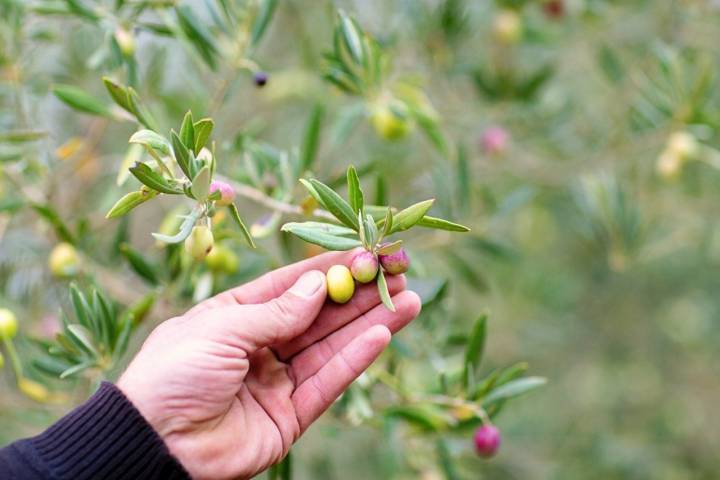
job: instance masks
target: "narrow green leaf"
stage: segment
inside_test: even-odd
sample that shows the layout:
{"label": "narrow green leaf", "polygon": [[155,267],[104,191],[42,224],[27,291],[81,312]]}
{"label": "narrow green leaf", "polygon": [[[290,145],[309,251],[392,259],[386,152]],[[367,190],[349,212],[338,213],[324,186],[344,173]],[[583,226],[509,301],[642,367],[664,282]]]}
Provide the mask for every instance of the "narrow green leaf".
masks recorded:
{"label": "narrow green leaf", "polygon": [[448,415],[437,407],[433,405],[425,404],[411,404],[409,405],[395,405],[388,408],[384,411],[386,416],[400,418],[408,422],[425,430],[432,431],[439,431],[445,428],[448,424],[450,419]]}
{"label": "narrow green leaf", "polygon": [[228,206],[232,217],[240,229],[244,237],[247,242],[252,248],[256,248],[256,245],[252,236],[250,232],[241,218],[238,209],[234,203]]}
{"label": "narrow green leaf", "polygon": [[384,273],[380,268],[377,277],[377,285],[379,294],[382,301],[386,308],[392,312],[397,311],[392,301],[388,288]]}
{"label": "narrow green leaf", "polygon": [[107,212],[106,217],[107,219],[120,217],[128,213],[133,209],[143,203],[153,198],[158,194],[154,191],[145,191],[141,190],[128,193],[116,202],[112,208]]}
{"label": "narrow green leaf", "polygon": [[58,377],[66,370],[72,366],[67,361],[52,357],[44,356],[46,357],[39,357],[32,360],[33,366],[45,374],[52,377]]}
{"label": "narrow green leaf", "polygon": [[[372,248],[377,244],[379,238],[379,234],[377,226],[372,216],[367,214],[364,219],[361,226],[361,231],[364,230],[365,237],[368,245]],[[358,217],[362,217],[362,213]]]}
{"label": "narrow green leaf", "polygon": [[159,282],[159,278],[157,270],[140,252],[134,249],[126,243],[120,244],[120,252],[135,272],[142,278],[148,281],[152,285],[157,285]]}
{"label": "narrow green leaf", "polygon": [[90,329],[92,325],[91,317],[92,313],[84,295],[75,284],[70,284],[70,293],[71,301],[74,311],[75,317],[80,324]]}
{"label": "narrow green leaf", "polygon": [[134,133],[129,139],[129,143],[135,144],[139,144],[157,151],[165,155],[169,155],[170,151],[170,144],[165,137],[151,130],[143,129]]}
{"label": "narrow green leaf", "polygon": [[134,321],[133,315],[127,315],[121,322],[120,327],[115,344],[113,349],[113,353],[117,359],[118,358],[121,357],[125,352],[127,348]]}
{"label": "narrow green leaf", "polygon": [[83,348],[93,355],[97,358],[101,356],[94,344],[92,334],[85,326],[78,324],[70,324],[67,328],[69,332],[75,338],[82,344]]}
{"label": "narrow green leaf", "polygon": [[277,4],[277,0],[262,0],[258,14],[253,23],[251,37],[251,45],[254,46],[258,44],[262,37],[274,13]]}
{"label": "narrow green leaf", "polygon": [[467,388],[469,371],[478,372],[484,348],[487,328],[487,314],[482,314],[476,321],[473,326],[468,342],[465,353],[463,379]]}
{"label": "narrow green leaf", "polygon": [[438,456],[439,464],[445,476],[445,480],[461,480],[461,476],[458,472],[451,454],[445,439],[439,438],[436,444],[436,449]]}
{"label": "narrow green leaf", "polygon": [[86,361],[75,365],[63,371],[59,376],[60,379],[64,379],[70,377],[79,373],[89,368],[93,367],[97,363],[94,361]]}
{"label": "narrow green leaf", "polygon": [[65,224],[58,213],[53,208],[48,205],[33,204],[31,207],[36,212],[53,227],[57,236],[62,240],[69,243],[74,244],[76,243],[76,239]]}
{"label": "narrow green leaf", "polygon": [[375,194],[374,203],[377,205],[384,205],[388,203],[387,186],[387,182],[384,176],[379,173],[376,178],[375,189]]}
{"label": "narrow green leaf", "polygon": [[364,201],[363,194],[357,172],[352,164],[347,171],[347,175],[348,197],[351,208],[356,214],[362,210],[364,206]]}
{"label": "narrow green leaf", "polygon": [[147,165],[143,163],[137,163],[134,167],[130,168],[130,172],[142,183],[148,187],[158,192],[169,194],[184,194],[183,190],[179,188],[171,186],[166,179],[154,171]]}
{"label": "narrow green leaf", "polygon": [[393,225],[393,216],[392,209],[388,206],[387,211],[384,219],[383,230],[383,235],[382,233],[383,238],[391,234]]}
{"label": "narrow green leaf", "polygon": [[457,194],[456,202],[458,206],[462,211],[466,211],[471,201],[471,190],[470,186],[472,177],[471,176],[471,172],[469,167],[467,151],[463,144],[459,144],[457,148],[457,165],[456,172]]}
{"label": "narrow green leaf", "polygon": [[[191,111],[188,111],[185,115],[182,123],[180,128],[179,137],[187,149],[194,150],[195,146],[195,136],[193,119]],[[199,153],[195,150],[195,154]]]}
{"label": "narrow green leaf", "polygon": [[[78,356],[82,355],[85,350],[81,343],[69,332],[59,332],[55,334],[55,339],[62,349],[69,355],[74,356]],[[63,315],[63,326],[66,330],[69,323],[67,323],[67,318]]]}
{"label": "narrow green leaf", "polygon": [[494,389],[486,396],[483,402],[484,407],[495,403],[519,396],[546,384],[547,380],[542,377],[525,377],[509,382]]}
{"label": "narrow green leaf", "polygon": [[141,101],[136,91],[131,87],[127,87],[127,101],[130,108],[130,112],[136,117],[138,121],[149,129],[155,131],[159,131],[157,123],[149,111]]}
{"label": "narrow green leaf", "polygon": [[15,130],[3,132],[0,132],[0,142],[17,143],[31,142],[45,138],[48,134],[48,132],[43,130],[31,130]]}
{"label": "narrow green leaf", "polygon": [[118,84],[108,77],[103,77],[102,79],[108,92],[116,104],[128,112],[134,115],[133,108],[128,98],[128,92],[126,87]]}
{"label": "narrow green leaf", "polygon": [[111,112],[109,108],[106,104],[92,96],[83,90],[72,85],[55,85],[52,89],[55,96],[73,109],[90,114],[102,116],[110,116]]}
{"label": "narrow green leaf", "polygon": [[340,11],[339,13],[340,27],[343,41],[345,46],[353,58],[358,64],[362,64],[364,58],[361,38],[362,34],[357,28],[356,25],[344,12]]}
{"label": "narrow green leaf", "polygon": [[195,122],[194,127],[194,151],[197,155],[202,149],[206,144],[212,132],[214,127],[214,123],[212,119],[208,118],[204,118]]}
{"label": "narrow green leaf", "polygon": [[347,202],[329,187],[315,179],[311,179],[310,181],[321,200],[323,205],[339,220],[344,224],[356,230],[357,231],[359,227],[357,218],[352,208]]}
{"label": "narrow green leaf", "polygon": [[122,318],[130,316],[134,325],[139,325],[147,316],[149,314],[157,299],[157,292],[152,291],[128,307],[123,313]]}
{"label": "narrow green leaf", "polygon": [[197,201],[202,202],[206,200],[209,194],[209,191],[211,179],[210,168],[206,165],[200,169],[200,170],[195,176],[192,181],[191,191],[194,197]]}
{"label": "narrow green leaf", "polygon": [[321,246],[329,250],[340,251],[350,250],[357,247],[362,246],[362,244],[359,240],[330,234],[315,228],[309,228],[300,223],[289,223],[284,225],[280,230],[289,232],[308,242]]}
{"label": "narrow green leaf", "polygon": [[303,173],[311,168],[316,158],[319,144],[320,131],[324,112],[323,105],[317,104],[314,108],[306,125],[304,133],[300,156],[300,173]]}
{"label": "narrow green leaf", "polygon": [[175,131],[171,130],[171,142],[174,155],[176,161],[185,175],[186,175],[189,180],[193,178],[190,167],[190,155],[188,149]]}
{"label": "narrow green leaf", "polygon": [[299,179],[299,182],[307,189],[309,194],[317,201],[320,207],[327,209],[327,206],[325,206],[322,199],[313,186],[308,180],[303,179]]}
{"label": "narrow green leaf", "polygon": [[391,242],[384,245],[377,250],[378,255],[389,255],[394,253],[398,251],[401,247],[404,241],[401,240],[398,240]]}
{"label": "narrow green leaf", "polygon": [[434,199],[429,199],[415,204],[397,213],[393,217],[393,225],[391,229],[391,233],[407,230],[412,227],[422,219],[424,215],[428,212],[434,203]]}
{"label": "narrow green leaf", "polygon": [[96,289],[93,293],[93,305],[101,327],[103,344],[111,349],[114,341],[115,327],[115,323],[114,310],[107,299],[98,291]]}
{"label": "narrow green leaf", "polygon": [[218,49],[215,44],[213,35],[207,29],[204,25],[198,22],[198,17],[188,5],[180,5],[175,8],[179,25],[187,39],[196,50],[211,69],[215,70],[217,66],[217,61]]}
{"label": "narrow green leaf", "polygon": [[295,227],[300,227],[300,228],[316,230],[320,232],[336,236],[354,236],[357,234],[354,230],[344,226],[329,223],[310,221],[304,222],[292,222],[285,224]]}
{"label": "narrow green leaf", "polygon": [[94,22],[99,21],[101,17],[94,11],[79,0],[64,0],[70,10],[77,15],[86,19]]}
{"label": "narrow green leaf", "polygon": [[526,362],[518,362],[502,370],[497,380],[497,385],[502,385],[522,376],[529,368],[529,364]]}
{"label": "narrow green leaf", "polygon": [[469,232],[470,228],[463,225],[448,221],[443,219],[432,217],[425,215],[416,223],[416,226],[443,230],[455,232]]}

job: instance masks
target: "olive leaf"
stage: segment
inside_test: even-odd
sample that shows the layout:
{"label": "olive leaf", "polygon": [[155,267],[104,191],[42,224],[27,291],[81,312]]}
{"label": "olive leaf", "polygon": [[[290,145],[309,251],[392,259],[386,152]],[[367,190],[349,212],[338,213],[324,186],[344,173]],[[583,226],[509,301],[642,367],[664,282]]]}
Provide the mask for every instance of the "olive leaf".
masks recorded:
{"label": "olive leaf", "polygon": [[322,208],[327,209],[322,199],[318,193],[313,185],[309,181],[304,179],[300,179],[299,181],[308,191],[310,195]]}
{"label": "olive leaf", "polygon": [[191,189],[193,196],[197,201],[202,202],[206,201],[209,194],[209,191],[211,179],[210,168],[206,165],[200,169],[193,179]]}
{"label": "olive leaf", "polygon": [[315,179],[311,179],[310,182],[320,199],[322,204],[341,222],[357,231],[359,227],[358,221],[352,208],[347,202],[328,186]]}
{"label": "olive leaf", "polygon": [[277,5],[277,0],[262,0],[259,11],[253,23],[250,42],[252,46],[257,45],[262,37],[272,17]]}
{"label": "olive leaf", "polygon": [[308,221],[304,223],[287,223],[281,227],[281,231],[289,232],[308,242],[321,246],[329,250],[341,251],[350,250],[354,248],[362,246],[362,242],[356,239],[350,238],[334,233],[330,233],[329,229],[312,225],[307,225]]}
{"label": "olive leaf", "polygon": [[[180,139],[187,149],[191,150],[195,150],[195,135],[193,119],[191,111],[188,111],[185,115],[182,122],[179,134]],[[195,151],[196,155],[198,152],[196,149]]]}
{"label": "olive leaf", "polygon": [[190,154],[184,143],[175,131],[171,129],[171,143],[175,159],[181,169],[188,179],[192,179],[193,177],[190,166]]}
{"label": "olive leaf", "polygon": [[402,210],[394,215],[393,216],[393,224],[390,230],[390,233],[407,230],[419,222],[430,209],[434,203],[434,199],[429,199],[415,204]]}
{"label": "olive leaf", "polygon": [[379,294],[382,301],[386,308],[392,312],[397,311],[392,301],[388,288],[386,279],[383,270],[379,269],[377,277],[377,285]]}
{"label": "olive leaf", "polygon": [[444,230],[454,232],[468,232],[472,229],[463,225],[446,220],[425,215],[416,223],[416,226]]}
{"label": "olive leaf", "polygon": [[349,202],[352,209],[355,213],[361,212],[364,206],[364,201],[363,194],[357,172],[353,166],[350,166],[347,171],[347,181]]}
{"label": "olive leaf", "polygon": [[145,191],[141,190],[128,193],[116,202],[111,209],[107,212],[106,217],[107,219],[120,217],[128,213],[133,209],[143,203],[153,198],[158,194],[155,190]]}
{"label": "olive leaf", "polygon": [[129,138],[129,143],[142,145],[149,149],[155,150],[165,155],[170,155],[170,144],[166,138],[159,134],[151,130],[144,129],[136,132]]}
{"label": "olive leaf", "polygon": [[467,345],[465,354],[463,380],[467,388],[470,380],[470,373],[478,371],[484,348],[487,328],[487,314],[482,314],[476,321],[473,326]]}
{"label": "olive leaf", "polygon": [[142,183],[148,187],[158,192],[169,194],[182,194],[184,193],[182,189],[172,186],[164,177],[154,171],[147,165],[143,163],[136,163],[134,167],[130,168],[130,172]]}
{"label": "olive leaf", "polygon": [[347,16],[342,10],[338,12],[341,33],[344,44],[347,49],[358,64],[362,64],[364,59],[364,54],[362,42],[362,34],[360,29],[353,19]]}
{"label": "olive leaf", "polygon": [[78,87],[71,85],[58,84],[53,87],[52,91],[56,97],[69,106],[76,110],[94,115],[105,116],[111,116],[111,111],[108,105],[97,99]]}
{"label": "olive leaf", "polygon": [[15,130],[3,132],[0,132],[0,142],[17,143],[31,142],[45,138],[48,134],[48,132],[43,130],[37,130],[24,129],[20,130]]}
{"label": "olive leaf", "polygon": [[542,377],[532,376],[511,381],[492,390],[483,400],[483,407],[485,407],[523,394],[535,389],[546,384],[548,380]]}
{"label": "olive leaf", "polygon": [[194,145],[193,150],[198,154],[206,144],[212,132],[214,127],[214,123],[212,119],[208,118],[204,118],[194,123]]}
{"label": "olive leaf", "polygon": [[141,101],[136,91],[131,87],[127,87],[127,102],[130,108],[130,112],[136,117],[139,122],[151,130],[158,131],[157,123],[143,103]]}
{"label": "olive leaf", "polygon": [[256,248],[256,246],[253,237],[243,221],[240,216],[237,208],[235,204],[230,204],[228,207],[231,213],[231,216],[240,229],[244,237],[247,242],[252,248]]}
{"label": "olive leaf", "polygon": [[389,255],[399,251],[402,246],[403,242],[402,240],[398,240],[391,242],[380,247],[376,252],[380,255]]}
{"label": "olive leaf", "polygon": [[302,146],[300,154],[300,163],[299,174],[310,169],[316,157],[319,143],[321,125],[324,112],[323,106],[319,104],[314,107],[305,129]]}
{"label": "olive leaf", "polygon": [[128,98],[128,93],[126,87],[118,84],[108,77],[103,77],[102,79],[105,86],[108,92],[116,104],[128,112],[134,115],[133,108]]}

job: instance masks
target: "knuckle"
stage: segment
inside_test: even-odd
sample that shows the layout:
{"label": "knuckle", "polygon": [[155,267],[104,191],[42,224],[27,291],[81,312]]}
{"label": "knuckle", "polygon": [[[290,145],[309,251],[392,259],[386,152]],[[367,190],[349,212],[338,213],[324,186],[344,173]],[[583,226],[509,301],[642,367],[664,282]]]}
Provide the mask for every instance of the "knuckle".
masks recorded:
{"label": "knuckle", "polygon": [[285,325],[291,325],[297,317],[297,314],[291,302],[284,298],[280,298],[272,301],[267,304],[270,314],[280,322]]}

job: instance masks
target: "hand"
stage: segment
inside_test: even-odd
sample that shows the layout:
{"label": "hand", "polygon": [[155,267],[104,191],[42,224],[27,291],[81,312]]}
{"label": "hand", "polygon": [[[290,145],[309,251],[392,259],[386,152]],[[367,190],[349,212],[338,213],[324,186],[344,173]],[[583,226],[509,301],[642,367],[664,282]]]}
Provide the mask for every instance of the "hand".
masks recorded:
{"label": "hand", "polygon": [[118,382],[118,386],[162,437],[170,450],[194,478],[249,478],[281,460],[295,441],[378,356],[389,343],[391,335],[409,323],[420,312],[420,300],[414,292],[406,291],[404,276],[388,276],[388,286],[397,310],[394,314],[381,305],[375,284],[361,286],[345,306],[326,302],[325,271],[333,264],[349,264],[354,252],[331,252],[273,271],[247,284],[220,294],[199,304],[184,315],[164,322],[154,330]]}

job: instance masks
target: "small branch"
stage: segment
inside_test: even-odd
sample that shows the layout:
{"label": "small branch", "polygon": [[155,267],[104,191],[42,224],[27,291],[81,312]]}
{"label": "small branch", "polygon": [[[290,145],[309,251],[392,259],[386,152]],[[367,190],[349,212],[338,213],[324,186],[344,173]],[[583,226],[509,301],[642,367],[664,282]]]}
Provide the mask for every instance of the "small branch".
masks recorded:
{"label": "small branch", "polygon": [[[301,207],[272,198],[261,191],[257,189],[221,176],[217,175],[218,179],[231,184],[235,190],[237,194],[247,199],[278,212],[291,215],[306,216]],[[316,209],[312,212],[311,216],[318,218],[335,222],[335,218],[331,213],[321,209]]]}

